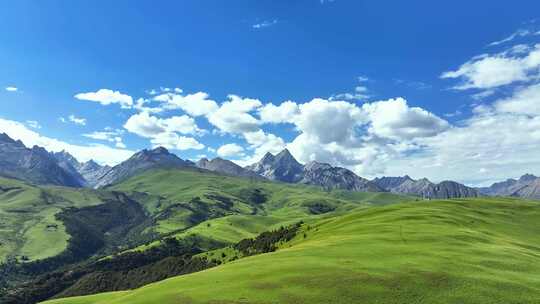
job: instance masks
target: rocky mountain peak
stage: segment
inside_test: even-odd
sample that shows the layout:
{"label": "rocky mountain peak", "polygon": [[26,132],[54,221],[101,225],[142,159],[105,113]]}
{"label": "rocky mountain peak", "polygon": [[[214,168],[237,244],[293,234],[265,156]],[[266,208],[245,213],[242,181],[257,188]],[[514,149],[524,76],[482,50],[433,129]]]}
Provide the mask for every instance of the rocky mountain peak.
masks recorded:
{"label": "rocky mountain peak", "polygon": [[16,144],[20,143],[21,144],[23,143],[19,141],[16,141],[9,136],[8,134],[4,133],[0,133],[0,143]]}
{"label": "rocky mountain peak", "polygon": [[263,163],[270,163],[274,161],[275,160],[275,156],[269,152],[267,152],[263,157],[260,162]]}
{"label": "rocky mountain peak", "polygon": [[324,170],[332,168],[332,167],[330,164],[317,162],[318,161],[310,161],[310,162],[306,164],[304,169],[308,171],[319,170]]}
{"label": "rocky mountain peak", "polygon": [[162,146],[159,146],[149,151],[150,153],[155,154],[171,154],[166,148]]}
{"label": "rocky mountain peak", "polygon": [[530,174],[526,173],[528,174],[525,174],[519,178],[519,181],[522,182],[532,181],[538,178],[537,176]]}

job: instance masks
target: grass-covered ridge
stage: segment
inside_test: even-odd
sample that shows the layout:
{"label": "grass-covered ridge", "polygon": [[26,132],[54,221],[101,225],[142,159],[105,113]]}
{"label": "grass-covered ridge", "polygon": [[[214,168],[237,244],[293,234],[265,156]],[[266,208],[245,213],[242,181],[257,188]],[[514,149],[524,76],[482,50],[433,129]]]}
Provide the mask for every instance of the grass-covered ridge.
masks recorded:
{"label": "grass-covered ridge", "polygon": [[48,186],[39,187],[17,180],[0,177],[0,262],[8,257],[12,257],[29,261],[47,258],[59,254],[67,247],[70,236],[66,231],[62,222],[55,217],[62,209],[72,207],[77,208],[101,204],[109,195],[88,189],[82,189]]}
{"label": "grass-covered ridge", "polygon": [[50,304],[199,303],[505,303],[540,303],[540,204],[519,199],[473,199],[413,202],[373,208],[361,208],[337,217],[320,219],[304,225],[296,238],[284,245],[276,252],[244,258],[212,269],[170,279],[131,291],[108,293],[85,297],[63,299],[46,302]]}
{"label": "grass-covered ridge", "polygon": [[[242,239],[253,237],[262,232],[299,221],[331,216],[347,212],[355,208],[389,204],[412,200],[411,197],[387,193],[368,193],[341,191],[324,191],[317,187],[279,183],[254,179],[241,178],[194,170],[187,169],[183,170],[155,170],[136,176],[108,189],[126,193],[138,200],[155,219],[154,233],[181,238],[192,235],[199,236],[224,243],[234,243]],[[149,246],[142,246],[137,249],[145,249]]]}

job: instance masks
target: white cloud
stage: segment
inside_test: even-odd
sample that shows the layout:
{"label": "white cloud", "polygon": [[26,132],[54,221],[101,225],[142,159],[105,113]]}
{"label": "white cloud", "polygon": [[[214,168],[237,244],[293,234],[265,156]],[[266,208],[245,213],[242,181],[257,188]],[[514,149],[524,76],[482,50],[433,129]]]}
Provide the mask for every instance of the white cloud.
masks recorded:
{"label": "white cloud", "polygon": [[537,84],[517,90],[516,92],[512,97],[502,100],[497,101],[494,105],[496,111],[510,113],[527,115],[536,116],[540,116],[540,84]]}
{"label": "white cloud", "polygon": [[[87,120],[84,118],[76,117],[76,116],[72,114],[73,115],[69,115],[68,120],[73,123],[78,125],[85,126]],[[61,118],[62,122],[65,122],[65,119]]]}
{"label": "white cloud", "polygon": [[184,150],[193,149],[197,150],[204,149],[205,146],[199,142],[195,139],[190,137],[180,136],[176,133],[170,132],[163,132],[165,133],[160,133],[151,139],[151,143],[152,143],[154,147],[161,146],[170,149]]}
{"label": "white cloud", "polygon": [[142,98],[138,98],[135,103],[133,107],[135,109],[141,112],[146,112],[154,114],[163,112],[165,110],[161,107],[150,107],[144,106],[152,101]]}
{"label": "white cloud", "polygon": [[513,33],[509,36],[503,39],[490,43],[488,46],[496,46],[504,43],[509,42],[519,37],[523,37],[528,36],[533,34],[530,30],[524,29],[520,29]]}
{"label": "white cloud", "polygon": [[130,132],[146,138],[150,138],[150,142],[155,146],[163,146],[170,149],[186,150],[189,149],[203,149],[204,145],[200,143],[195,139],[191,137],[180,136],[178,133],[184,134],[201,135],[205,131],[198,128],[194,119],[186,115],[172,117],[164,119],[152,116],[147,112],[141,112],[130,117],[124,125],[124,128]]}
{"label": "white cloud", "polygon": [[161,133],[172,132],[177,132],[184,134],[200,135],[205,132],[203,130],[199,129],[194,119],[186,115],[172,117],[164,119],[153,116],[151,116],[147,111],[132,115],[124,124],[124,128],[133,133],[143,137],[150,138],[154,137]]}
{"label": "white cloud", "polygon": [[269,27],[274,25],[278,23],[278,20],[276,19],[272,20],[269,20],[263,21],[259,23],[253,24],[252,27],[254,29],[260,29]]}
{"label": "white cloud", "polygon": [[105,131],[95,131],[91,133],[87,133],[82,135],[85,137],[90,138],[98,140],[102,140],[110,142],[115,144],[116,147],[121,148],[126,148],[126,146],[123,142],[123,140],[121,136],[124,132],[125,131],[119,129],[113,130],[111,130],[107,128]]}
{"label": "white cloud", "polygon": [[485,90],[471,95],[472,98],[476,100],[482,100],[486,98],[495,94],[495,90]]}
{"label": "white cloud", "polygon": [[355,105],[351,103],[343,101],[330,101],[322,99],[313,99],[312,101],[299,105],[300,110],[300,114],[296,116],[295,121],[296,126],[301,132],[313,137],[317,138],[319,142],[326,144],[327,143],[336,142],[343,143],[355,141],[355,127],[363,123],[367,122],[367,117],[363,111]]}
{"label": "white cloud", "polygon": [[249,132],[243,133],[243,137],[249,145],[249,149],[254,151],[250,157],[246,157],[241,163],[243,165],[247,165],[259,160],[261,158],[268,152],[274,154],[278,153],[283,150],[287,146],[283,139],[273,134],[267,133],[261,130],[253,132]]}
{"label": "white cloud", "polygon": [[277,106],[271,103],[265,105],[259,109],[259,113],[262,123],[291,123],[294,121],[294,117],[299,113],[299,108],[297,104],[291,101],[286,101]]}
{"label": "white cloud", "polygon": [[347,92],[343,93],[335,94],[328,99],[332,100],[363,100],[371,97],[368,87],[364,85],[364,83],[369,81],[369,78],[364,76],[359,76],[358,75],[357,80],[359,84],[354,88],[354,92]]}
{"label": "white cloud", "polygon": [[128,119],[124,125],[124,128],[130,132],[138,135],[143,137],[150,138],[155,136],[166,131],[163,125],[162,120],[146,112],[142,112],[137,114],[133,115]]}
{"label": "white cloud", "polygon": [[165,103],[164,107],[169,110],[176,109],[180,109],[193,116],[198,116],[207,115],[217,110],[219,105],[213,100],[209,99],[209,95],[203,92],[199,92],[192,94],[182,95],[180,94],[181,90],[177,88],[179,91],[175,90],[176,93],[167,93],[155,96],[153,100]]}
{"label": "white cloud", "polygon": [[0,129],[7,133],[11,137],[17,140],[21,140],[26,146],[31,147],[35,145],[43,147],[49,151],[58,152],[63,150],[67,151],[76,157],[80,161],[86,161],[93,159],[102,164],[114,165],[129,158],[133,153],[133,151],[112,148],[104,145],[95,144],[89,145],[74,145],[56,139],[43,136],[36,132],[27,128],[25,125],[19,122],[0,118]]}
{"label": "white cloud", "polygon": [[378,136],[396,140],[405,139],[411,139],[419,137],[427,137],[436,135],[447,129],[449,126],[448,122],[425,110],[417,107],[409,107],[406,100],[402,98],[398,98],[385,101],[380,101],[368,104],[364,104],[362,108],[369,115],[371,123],[370,128],[370,132]]}
{"label": "white cloud", "polygon": [[133,105],[133,100],[131,96],[122,93],[118,91],[114,91],[109,89],[101,89],[95,92],[79,93],[74,96],[76,99],[97,102],[103,105],[108,105],[117,103],[123,108],[131,108]]}
{"label": "white cloud", "polygon": [[32,128],[37,129],[41,129],[41,126],[38,121],[32,120],[28,120],[27,119],[26,124]]}
{"label": "white cloud", "polygon": [[5,90],[9,92],[17,92],[18,90],[18,88],[14,86],[7,86],[9,87],[5,87]]}
{"label": "white cloud", "polygon": [[357,81],[360,82],[360,83],[369,81],[369,78],[367,76],[361,75],[357,77]]}
{"label": "white cloud", "polygon": [[217,149],[217,152],[218,156],[222,157],[226,157],[237,158],[244,156],[244,148],[234,143],[230,143],[232,144],[227,144],[223,145]]}
{"label": "white cloud", "polygon": [[538,44],[528,52],[519,56],[505,52],[493,55],[484,55],[478,56],[460,66],[458,70],[445,72],[441,76],[441,78],[454,78],[462,80],[462,84],[455,87],[457,89],[462,90],[474,88],[481,89],[489,89],[517,82],[524,82],[538,77],[540,65],[540,44]]}
{"label": "white cloud", "polygon": [[220,131],[228,133],[238,133],[253,132],[258,130],[260,122],[249,113],[262,106],[262,103],[256,99],[244,98],[234,95],[228,95],[228,101],[222,103],[218,109],[207,116],[210,123],[219,129]]}

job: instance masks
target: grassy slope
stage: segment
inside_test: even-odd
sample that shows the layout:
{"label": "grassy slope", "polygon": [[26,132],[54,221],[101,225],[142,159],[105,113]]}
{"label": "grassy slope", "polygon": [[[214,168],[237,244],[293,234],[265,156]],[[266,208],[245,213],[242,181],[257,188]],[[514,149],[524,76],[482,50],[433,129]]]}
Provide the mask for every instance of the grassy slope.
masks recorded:
{"label": "grassy slope", "polygon": [[[234,203],[234,210],[223,217],[209,219],[199,224],[193,226],[189,224],[185,210],[176,210],[172,216],[166,219],[158,220],[155,229],[158,233],[170,233],[180,238],[190,235],[196,235],[226,243],[233,243],[245,238],[253,237],[262,232],[270,229],[302,220],[308,220],[328,216],[333,216],[361,206],[379,205],[411,200],[410,197],[386,193],[365,193],[342,191],[325,192],[315,187],[305,186],[246,179],[189,170],[155,170],[132,178],[111,188],[115,190],[130,193],[134,191],[145,193],[147,197],[142,200],[149,213],[158,214],[172,204],[179,202],[186,202],[197,196],[210,205],[215,204],[204,195],[215,194],[230,198]],[[337,208],[328,214],[316,215],[311,214],[307,206],[314,203],[321,203]],[[261,204],[254,204],[249,195],[253,189],[259,189],[267,196],[267,201]],[[149,246],[140,246],[138,250],[147,248]],[[252,215],[254,207],[258,214]]]}
{"label": "grassy slope", "polygon": [[38,187],[16,180],[4,178],[0,178],[0,187],[5,188],[16,188],[5,192],[0,191],[0,261],[9,256],[26,256],[31,260],[46,258],[60,253],[66,248],[69,237],[62,222],[56,220],[54,215],[59,212],[65,207],[81,207],[102,203],[96,192],[91,190],[60,187]]}
{"label": "grassy slope", "polygon": [[136,290],[52,301],[48,304],[201,303],[500,303],[540,303],[540,203],[510,199],[467,199],[400,204],[375,208],[358,209],[348,214],[318,221],[304,228],[307,238],[302,233],[278,252],[241,259],[206,271],[165,280]]}

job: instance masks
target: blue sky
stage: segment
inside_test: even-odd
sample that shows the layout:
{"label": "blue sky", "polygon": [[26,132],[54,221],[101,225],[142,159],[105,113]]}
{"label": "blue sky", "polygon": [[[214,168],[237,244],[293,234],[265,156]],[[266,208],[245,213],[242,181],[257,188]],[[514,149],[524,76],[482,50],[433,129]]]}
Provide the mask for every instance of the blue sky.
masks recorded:
{"label": "blue sky", "polygon": [[[82,160],[93,158],[103,163],[113,164],[141,149],[163,144],[183,158],[215,157],[219,155],[247,165],[268,151],[275,152],[286,147],[302,162],[317,160],[347,167],[365,177],[408,174],[435,180],[452,179],[477,185],[528,172],[540,174],[540,161],[533,155],[540,147],[540,136],[534,131],[539,120],[537,45],[540,41],[539,2],[518,0],[510,5],[501,1],[451,1],[319,1],[217,1],[208,1],[17,1],[0,3],[0,103],[0,130],[30,145],[39,144],[50,150],[66,149]],[[520,121],[521,130],[510,126]]]}

